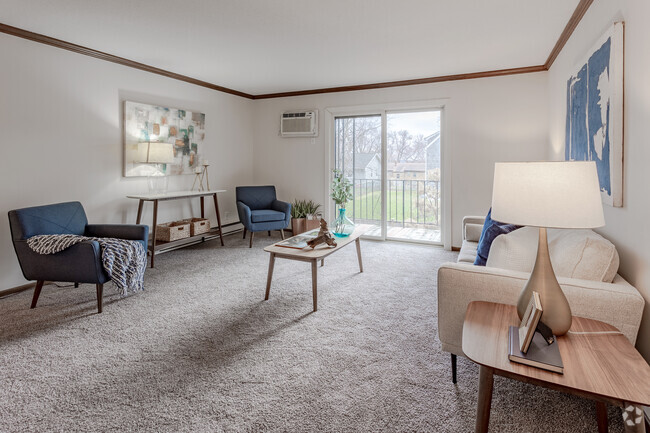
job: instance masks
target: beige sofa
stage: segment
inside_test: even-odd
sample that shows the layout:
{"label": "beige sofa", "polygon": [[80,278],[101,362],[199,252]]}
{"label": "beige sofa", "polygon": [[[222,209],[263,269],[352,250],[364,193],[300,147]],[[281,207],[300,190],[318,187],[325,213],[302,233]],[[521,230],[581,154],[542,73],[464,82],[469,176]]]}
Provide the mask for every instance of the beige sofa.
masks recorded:
{"label": "beige sofa", "polygon": [[[473,265],[483,224],[484,217],[464,217],[462,226],[463,240],[457,263],[443,263],[438,272],[438,333],[443,350],[451,353],[453,381],[456,382],[456,355],[464,355],[462,348],[462,330],[465,313],[469,303],[476,300],[515,305],[519,294],[526,282],[533,267],[537,248],[537,228],[525,227],[497,237],[491,247],[486,267]],[[569,302],[573,315],[600,320],[616,327],[634,344],[636,340],[645,302],[637,290],[617,274],[619,259],[613,244],[591,230],[548,230],[549,249],[556,276]]]}

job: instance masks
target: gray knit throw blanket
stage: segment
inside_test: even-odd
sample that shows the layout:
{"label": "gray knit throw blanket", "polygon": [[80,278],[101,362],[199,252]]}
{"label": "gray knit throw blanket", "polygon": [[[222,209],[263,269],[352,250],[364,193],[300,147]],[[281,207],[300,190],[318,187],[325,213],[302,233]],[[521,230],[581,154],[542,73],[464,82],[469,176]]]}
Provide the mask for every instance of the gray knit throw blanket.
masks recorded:
{"label": "gray knit throw blanket", "polygon": [[128,291],[134,292],[143,290],[143,281],[146,264],[146,252],[140,242],[113,238],[100,238],[66,234],[60,235],[39,235],[28,238],[27,243],[32,250],[40,254],[52,254],[57,253],[78,243],[86,241],[97,241],[101,249],[103,266],[105,271],[123,295],[127,295]]}

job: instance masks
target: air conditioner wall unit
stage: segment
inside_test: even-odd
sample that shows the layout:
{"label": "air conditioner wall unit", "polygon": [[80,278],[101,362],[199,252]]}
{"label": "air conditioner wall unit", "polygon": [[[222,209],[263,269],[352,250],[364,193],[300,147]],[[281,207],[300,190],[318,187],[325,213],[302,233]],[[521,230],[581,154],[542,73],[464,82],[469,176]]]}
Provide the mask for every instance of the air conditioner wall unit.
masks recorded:
{"label": "air conditioner wall unit", "polygon": [[310,111],[293,111],[283,113],[281,117],[281,124],[280,133],[282,137],[314,137],[318,135],[318,110],[312,110]]}

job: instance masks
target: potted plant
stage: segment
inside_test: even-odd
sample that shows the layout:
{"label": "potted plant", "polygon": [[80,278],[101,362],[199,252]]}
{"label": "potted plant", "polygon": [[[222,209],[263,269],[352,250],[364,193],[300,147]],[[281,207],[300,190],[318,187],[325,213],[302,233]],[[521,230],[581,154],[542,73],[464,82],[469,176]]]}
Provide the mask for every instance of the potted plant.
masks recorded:
{"label": "potted plant", "polygon": [[300,200],[296,199],[292,204],[291,214],[292,218],[291,223],[293,235],[295,235],[307,231],[319,228],[320,224],[317,218],[319,214],[318,210],[322,206],[316,203],[312,200]]}
{"label": "potted plant", "polygon": [[306,223],[305,225],[306,217],[305,206],[306,202],[304,200],[300,200],[296,199],[292,204],[291,211],[291,220],[292,234],[296,235],[305,231]]}
{"label": "potted plant", "polygon": [[346,217],[346,209],[345,209],[347,202],[353,199],[352,184],[347,178],[343,177],[341,171],[336,169],[332,171],[334,176],[331,186],[331,197],[339,208],[339,214],[334,223],[334,235],[340,237],[348,237],[354,230],[354,223]]}
{"label": "potted plant", "polygon": [[318,217],[321,214],[318,212],[321,205],[311,200],[304,202],[304,210],[306,219],[305,224],[305,231],[309,231],[320,227],[320,223]]}

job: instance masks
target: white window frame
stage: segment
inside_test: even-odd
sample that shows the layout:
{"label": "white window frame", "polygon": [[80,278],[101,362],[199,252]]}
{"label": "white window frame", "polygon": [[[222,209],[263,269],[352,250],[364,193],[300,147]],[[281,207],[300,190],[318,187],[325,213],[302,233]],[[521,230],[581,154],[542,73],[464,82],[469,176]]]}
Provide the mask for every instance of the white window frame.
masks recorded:
{"label": "white window frame", "polygon": [[[442,183],[441,198],[441,213],[442,217],[441,236],[441,244],[447,250],[451,250],[451,232],[452,228],[451,219],[451,155],[447,116],[449,97],[431,100],[339,107],[324,108],[325,119],[326,161],[325,183],[326,188],[325,195],[327,199],[324,205],[324,213],[332,222],[335,218],[335,207],[330,197],[330,186],[332,179],[332,171],[335,167],[334,151],[335,147],[334,138],[335,118],[348,116],[375,115],[381,116],[382,132],[381,139],[382,155],[386,155],[387,139],[387,114],[398,112],[440,111],[441,121],[441,179]],[[386,221],[386,182],[382,182],[382,221]],[[382,178],[387,179],[387,163],[386,158],[382,157],[381,166]],[[386,227],[382,222],[382,234],[381,239],[386,240]]]}

